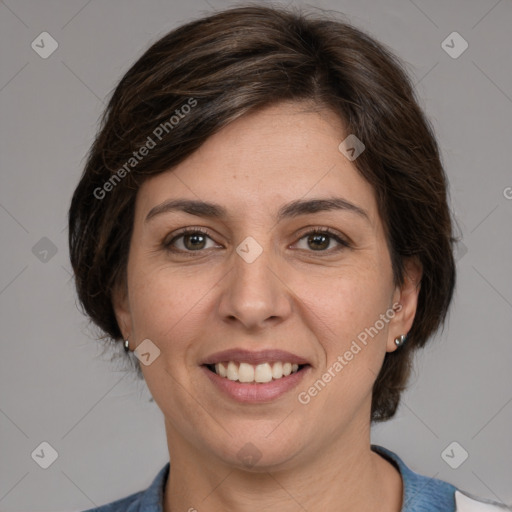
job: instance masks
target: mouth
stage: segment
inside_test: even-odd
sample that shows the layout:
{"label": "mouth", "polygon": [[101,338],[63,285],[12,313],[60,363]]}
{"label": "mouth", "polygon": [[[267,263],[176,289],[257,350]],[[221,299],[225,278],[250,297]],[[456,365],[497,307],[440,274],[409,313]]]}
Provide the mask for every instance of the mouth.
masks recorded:
{"label": "mouth", "polygon": [[292,353],[279,350],[271,349],[254,352],[242,349],[231,349],[211,355],[200,363],[205,375],[217,390],[238,402],[245,403],[268,403],[288,393],[297,386],[313,368],[309,361]]}
{"label": "mouth", "polygon": [[278,380],[301,371],[311,365],[279,361],[275,362],[264,362],[256,365],[245,362],[233,361],[224,361],[214,364],[208,364],[204,365],[207,369],[222,378],[241,383],[258,383],[263,384]]}

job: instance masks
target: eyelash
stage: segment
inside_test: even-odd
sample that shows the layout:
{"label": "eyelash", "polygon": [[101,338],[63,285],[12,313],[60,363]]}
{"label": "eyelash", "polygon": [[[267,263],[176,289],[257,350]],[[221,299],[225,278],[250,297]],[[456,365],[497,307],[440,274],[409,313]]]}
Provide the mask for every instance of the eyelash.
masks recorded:
{"label": "eyelash", "polygon": [[[173,243],[177,240],[187,235],[194,234],[202,234],[211,239],[207,231],[198,227],[196,228],[186,228],[176,234],[170,241],[161,243],[164,249],[165,250],[172,253],[178,253],[193,257],[195,253],[199,253],[204,251],[204,249],[199,249],[195,251],[178,249],[172,247]],[[324,228],[316,227],[300,236],[299,241],[309,236],[317,234],[325,234],[339,243],[341,247],[333,249],[314,251],[307,251],[314,253],[323,253],[332,254],[333,252],[337,252],[346,248],[350,248],[351,244],[345,240],[335,231],[326,227]]]}

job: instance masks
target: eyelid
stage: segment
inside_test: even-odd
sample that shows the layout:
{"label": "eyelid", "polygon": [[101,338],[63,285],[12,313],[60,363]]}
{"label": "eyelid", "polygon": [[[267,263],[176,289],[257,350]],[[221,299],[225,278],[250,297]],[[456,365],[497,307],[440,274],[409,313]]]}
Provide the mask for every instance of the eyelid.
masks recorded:
{"label": "eyelid", "polygon": [[296,236],[299,236],[299,240],[305,237],[306,235],[319,233],[322,234],[327,233],[333,238],[337,239],[340,243],[347,246],[347,247],[352,245],[351,241],[347,236],[340,232],[332,228],[325,226],[309,226],[301,230],[302,234]]}

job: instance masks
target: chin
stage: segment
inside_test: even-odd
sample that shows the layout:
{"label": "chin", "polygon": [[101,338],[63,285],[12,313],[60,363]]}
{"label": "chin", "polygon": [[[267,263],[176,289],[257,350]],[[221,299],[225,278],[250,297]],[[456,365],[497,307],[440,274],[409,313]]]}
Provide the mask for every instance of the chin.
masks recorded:
{"label": "chin", "polygon": [[[228,466],[237,468],[237,469],[254,473],[261,473],[271,471],[284,470],[294,465],[297,457],[302,449],[302,443],[296,442],[294,437],[288,436],[286,440],[277,435],[272,439],[273,434],[266,438],[260,429],[257,434],[253,436],[249,434],[233,438],[227,437],[222,446],[218,446],[217,449],[210,445],[214,454]],[[271,429],[265,429],[265,432],[271,432]]]}

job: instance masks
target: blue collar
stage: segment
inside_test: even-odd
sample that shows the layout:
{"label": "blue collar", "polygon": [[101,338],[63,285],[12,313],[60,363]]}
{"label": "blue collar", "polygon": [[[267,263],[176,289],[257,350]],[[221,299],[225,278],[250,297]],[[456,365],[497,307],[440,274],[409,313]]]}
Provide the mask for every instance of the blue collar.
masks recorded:
{"label": "blue collar", "polygon": [[395,465],[401,474],[403,484],[402,507],[401,512],[448,512],[455,511],[455,495],[456,487],[444,481],[417,474],[407,467],[400,457],[391,451],[378,445],[371,444],[371,449],[381,455]]}

